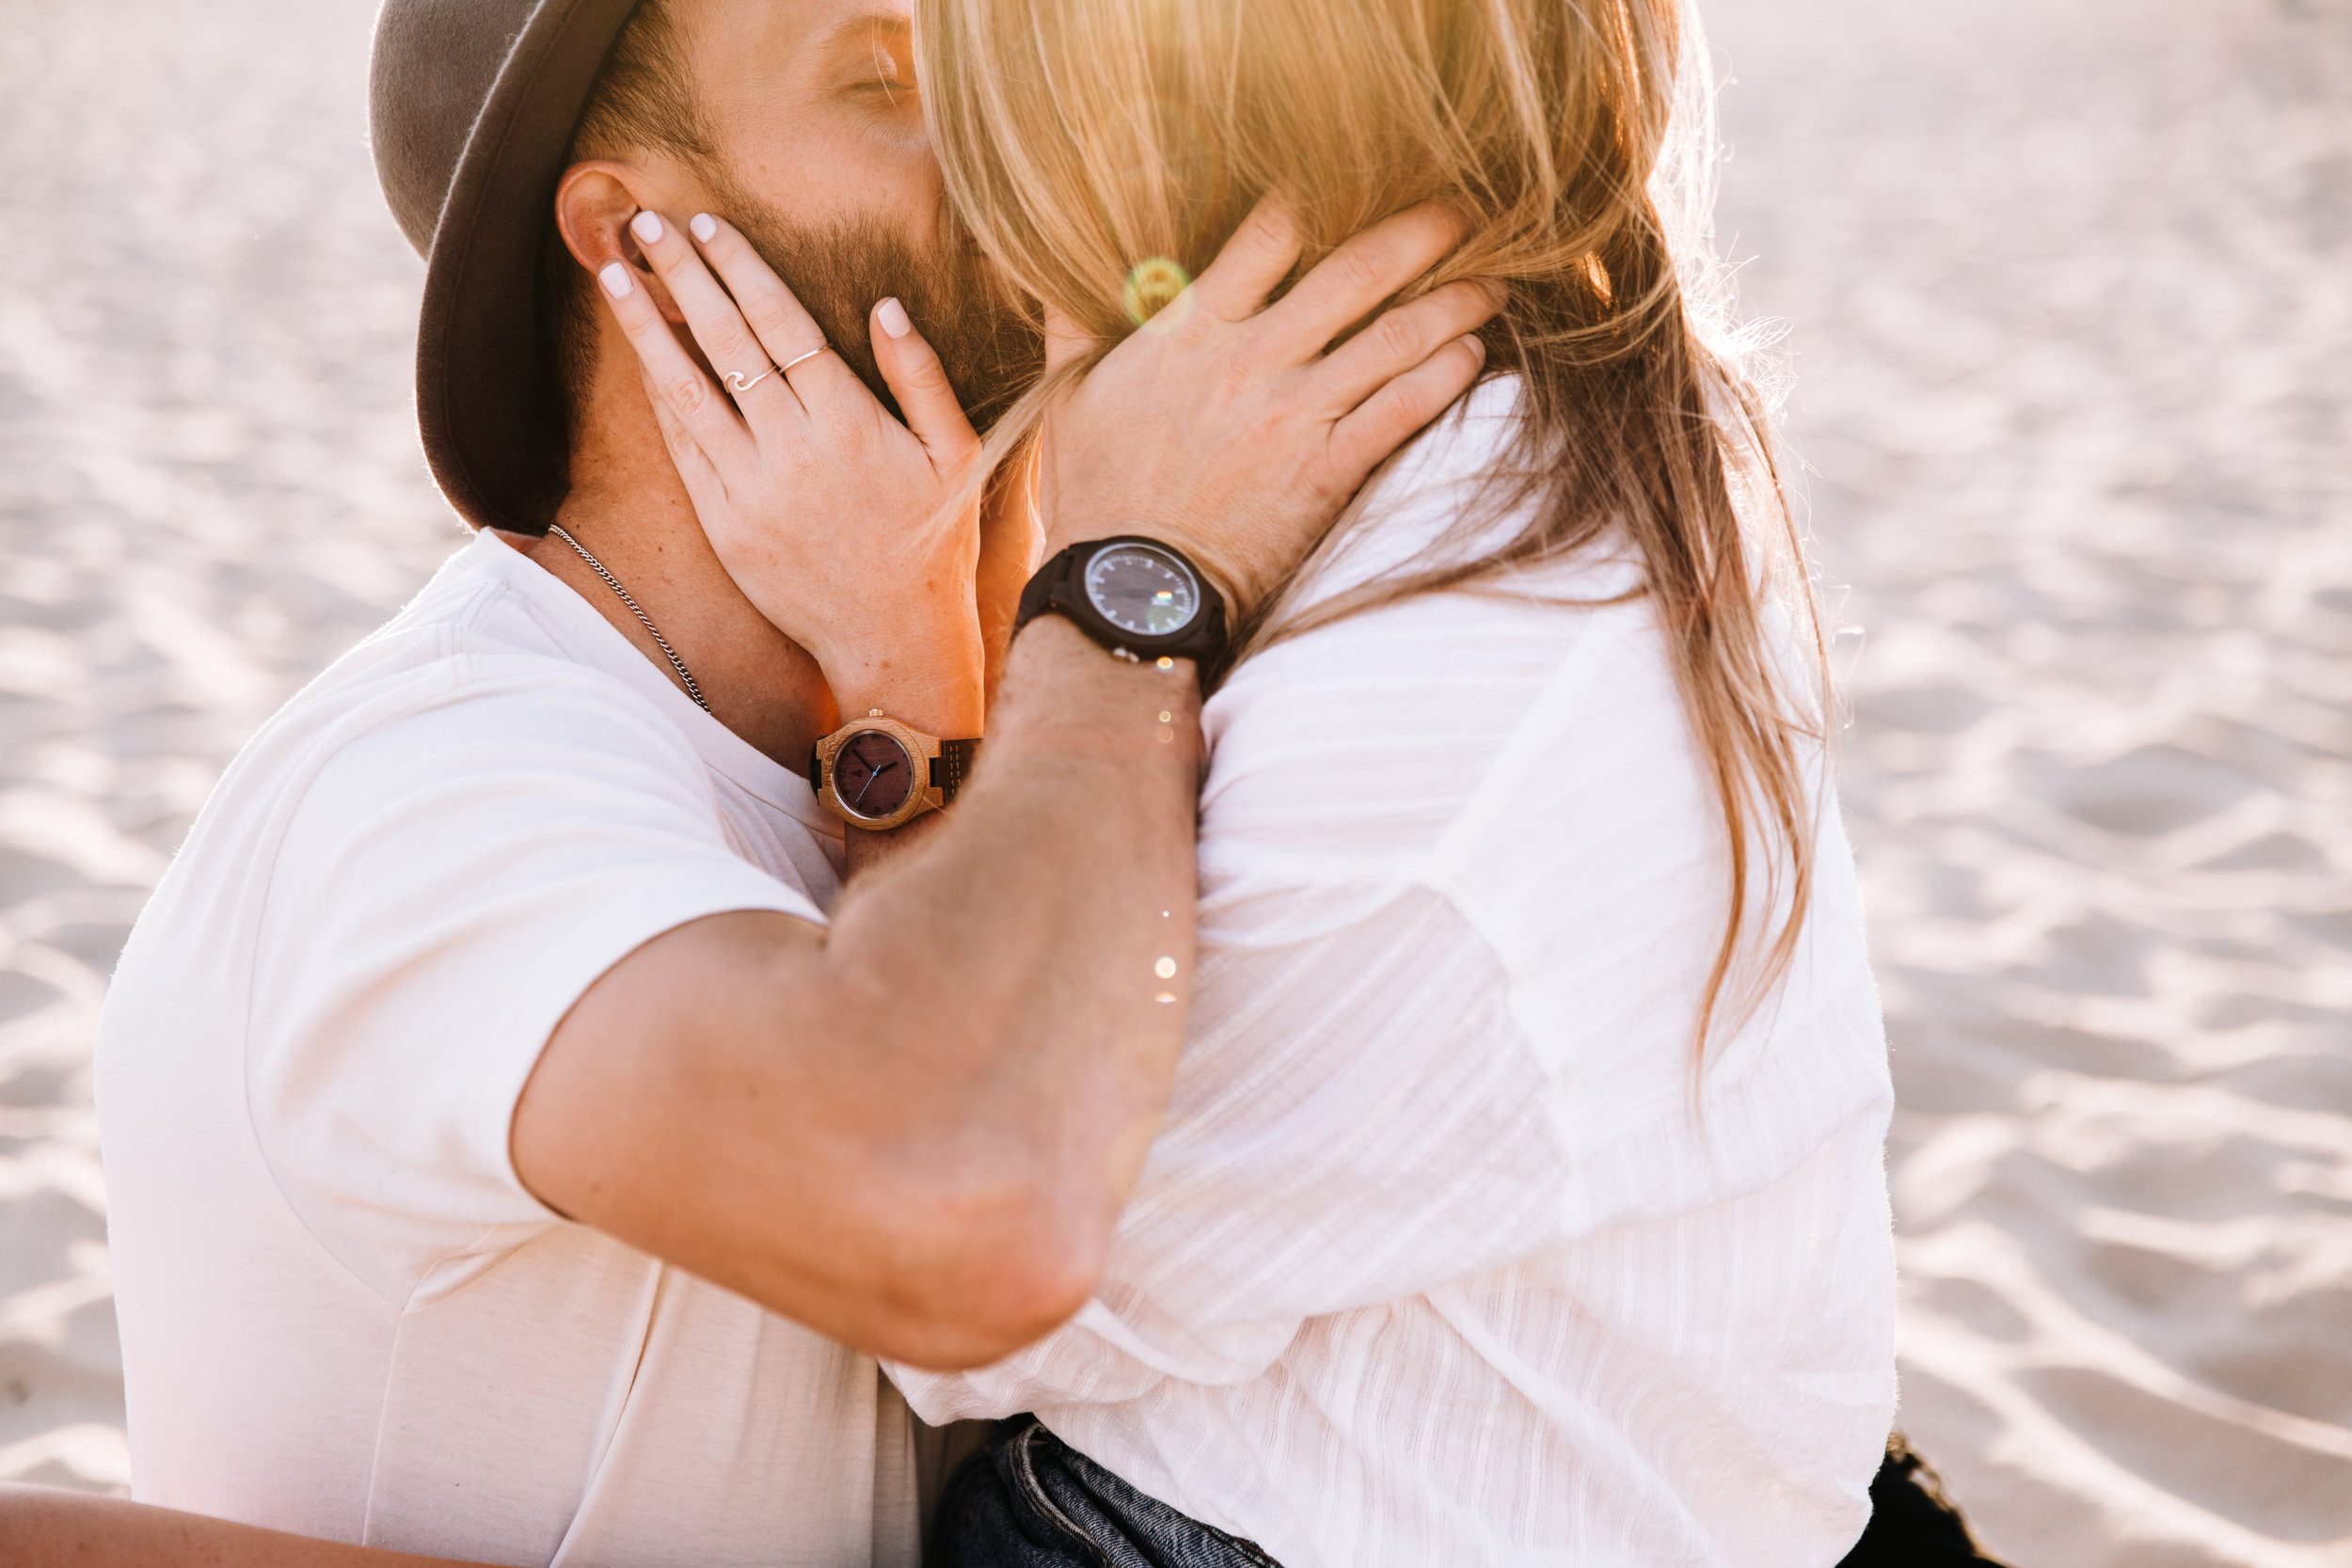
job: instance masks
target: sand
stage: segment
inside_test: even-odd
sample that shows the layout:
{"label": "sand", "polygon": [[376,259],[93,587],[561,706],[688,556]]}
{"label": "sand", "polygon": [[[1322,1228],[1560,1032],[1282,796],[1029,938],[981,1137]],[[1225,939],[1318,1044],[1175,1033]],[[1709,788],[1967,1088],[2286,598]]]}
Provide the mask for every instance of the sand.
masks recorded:
{"label": "sand", "polygon": [[[1890,1157],[1902,1237],[1904,1421],[1993,1547],[2019,1568],[2352,1564],[2352,5],[2344,0],[1979,0],[1941,8],[1866,0],[1711,0],[1731,141],[1723,214],[1751,305],[1793,323],[1792,439],[1807,461],[1811,525],[1837,596],[1854,723],[1845,738],[1844,792],[1866,881],[1902,1103]],[[117,1490],[128,1480],[87,1059],[104,979],[128,924],[223,764],[269,708],[402,601],[458,539],[417,457],[405,382],[419,267],[379,207],[363,146],[366,0],[5,2],[0,11],[0,213],[15,263],[0,292],[0,1476]]]}
{"label": "sand", "polygon": [[1901,1107],[1890,1157],[1903,1247],[1903,1420],[1997,1552],[2033,1568],[2352,1563],[2352,6],[2217,0],[1971,0],[1963,6],[1715,0],[1708,10],[1728,71],[1724,219],[1751,304],[1794,322],[1794,442],[1811,464],[1811,521],[1842,604],[1855,711],[1842,779],[1865,880]]}

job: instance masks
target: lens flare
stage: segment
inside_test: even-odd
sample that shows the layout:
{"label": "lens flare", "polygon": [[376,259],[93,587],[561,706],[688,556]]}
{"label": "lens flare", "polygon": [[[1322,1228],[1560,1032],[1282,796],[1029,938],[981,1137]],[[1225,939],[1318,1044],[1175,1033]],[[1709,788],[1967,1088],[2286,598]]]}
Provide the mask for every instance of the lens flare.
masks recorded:
{"label": "lens flare", "polygon": [[1128,276],[1123,288],[1123,303],[1129,316],[1138,326],[1145,324],[1184,292],[1191,280],[1185,270],[1179,262],[1166,257],[1153,257],[1136,263]]}

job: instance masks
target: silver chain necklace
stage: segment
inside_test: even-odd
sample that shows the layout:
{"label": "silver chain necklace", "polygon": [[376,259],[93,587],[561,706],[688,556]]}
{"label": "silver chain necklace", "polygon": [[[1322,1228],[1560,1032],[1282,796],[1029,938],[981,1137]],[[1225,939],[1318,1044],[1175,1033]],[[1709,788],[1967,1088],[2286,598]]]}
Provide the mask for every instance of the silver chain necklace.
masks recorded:
{"label": "silver chain necklace", "polygon": [[692,700],[707,713],[711,710],[686,665],[653,622],[613,575],[562,526],[550,523],[549,530],[574,549],[591,569],[598,575],[643,625],[668,658]]}

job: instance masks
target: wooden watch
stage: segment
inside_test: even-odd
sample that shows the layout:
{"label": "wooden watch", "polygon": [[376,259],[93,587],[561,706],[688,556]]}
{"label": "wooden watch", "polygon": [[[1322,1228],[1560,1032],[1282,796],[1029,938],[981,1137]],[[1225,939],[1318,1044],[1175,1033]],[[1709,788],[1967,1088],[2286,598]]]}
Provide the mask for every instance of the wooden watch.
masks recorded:
{"label": "wooden watch", "polygon": [[882,709],[872,709],[866,718],[852,721],[814,743],[809,760],[808,780],[820,803],[846,822],[869,831],[893,830],[924,812],[953,804],[977,755],[979,739],[941,739],[885,716]]}

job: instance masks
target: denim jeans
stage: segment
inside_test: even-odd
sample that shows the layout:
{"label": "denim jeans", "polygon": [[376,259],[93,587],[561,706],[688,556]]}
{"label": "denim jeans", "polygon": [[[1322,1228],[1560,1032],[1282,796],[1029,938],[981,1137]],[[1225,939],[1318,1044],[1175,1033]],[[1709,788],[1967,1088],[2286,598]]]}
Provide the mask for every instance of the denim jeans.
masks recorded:
{"label": "denim jeans", "polygon": [[930,1568],[1280,1568],[1253,1544],[1201,1523],[1150,1497],[1061,1443],[1032,1416],[1023,1415],[997,1423],[986,1451],[970,1456],[949,1481],[939,1505]]}
{"label": "denim jeans", "polygon": [[[1028,1415],[997,1422],[985,1451],[972,1455],[951,1478],[942,1497],[929,1568],[1280,1568],[1254,1544],[1196,1521],[1130,1485],[1060,1442]],[[1959,1515],[1943,1497],[1934,1475],[1897,1434],[1871,1491],[1875,1511],[1867,1530],[1839,1568],[1927,1568],[1939,1564],[1998,1563],[1979,1554]]]}

